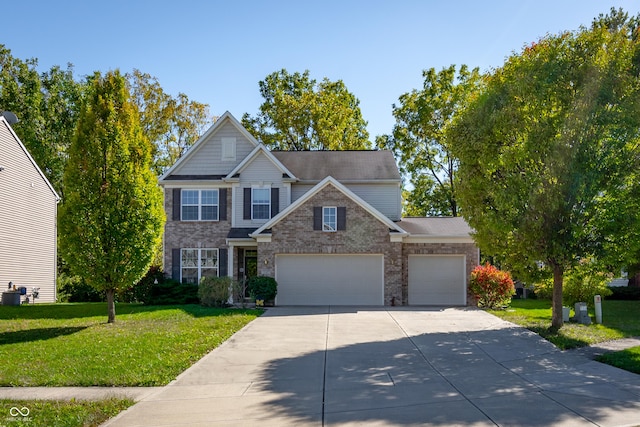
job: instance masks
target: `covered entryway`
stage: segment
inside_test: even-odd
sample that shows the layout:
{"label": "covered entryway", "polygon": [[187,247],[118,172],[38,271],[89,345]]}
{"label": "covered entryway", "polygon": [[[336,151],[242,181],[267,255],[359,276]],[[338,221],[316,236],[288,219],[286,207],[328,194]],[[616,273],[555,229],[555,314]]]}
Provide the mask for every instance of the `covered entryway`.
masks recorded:
{"label": "covered entryway", "polygon": [[384,305],[384,281],[383,256],[379,254],[373,255],[358,255],[352,254],[330,255],[311,254],[307,255],[276,255],[276,279],[278,283],[277,305]]}
{"label": "covered entryway", "polygon": [[466,305],[466,257],[462,255],[409,255],[408,260],[408,305]]}

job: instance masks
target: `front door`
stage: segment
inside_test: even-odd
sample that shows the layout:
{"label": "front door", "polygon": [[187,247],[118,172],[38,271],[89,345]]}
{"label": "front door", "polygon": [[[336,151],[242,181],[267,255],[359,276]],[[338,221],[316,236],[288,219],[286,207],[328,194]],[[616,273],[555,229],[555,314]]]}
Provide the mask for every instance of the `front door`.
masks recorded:
{"label": "front door", "polygon": [[[249,249],[244,249],[243,266],[244,269],[242,278],[245,284],[248,282],[249,278],[253,277],[257,275],[257,250]],[[248,290],[245,285],[245,297],[249,296]]]}

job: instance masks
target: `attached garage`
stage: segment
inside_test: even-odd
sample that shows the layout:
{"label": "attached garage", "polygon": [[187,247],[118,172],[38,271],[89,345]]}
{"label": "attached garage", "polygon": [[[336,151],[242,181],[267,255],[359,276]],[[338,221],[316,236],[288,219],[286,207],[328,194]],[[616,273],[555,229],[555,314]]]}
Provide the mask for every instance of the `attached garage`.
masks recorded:
{"label": "attached garage", "polygon": [[382,254],[368,255],[347,254],[333,255],[316,254],[302,255],[281,254],[275,256],[276,270],[276,279],[278,283],[278,293],[276,299],[277,305],[384,305],[384,262]]}
{"label": "attached garage", "polygon": [[466,305],[467,301],[466,290],[466,255],[409,255],[408,260],[408,305]]}

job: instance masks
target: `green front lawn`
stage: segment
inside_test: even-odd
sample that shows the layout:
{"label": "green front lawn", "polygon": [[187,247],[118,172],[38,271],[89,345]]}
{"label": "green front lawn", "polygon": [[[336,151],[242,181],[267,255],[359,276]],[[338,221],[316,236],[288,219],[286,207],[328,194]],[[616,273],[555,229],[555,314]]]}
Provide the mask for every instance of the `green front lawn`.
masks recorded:
{"label": "green front lawn", "polygon": [[[511,306],[507,310],[489,311],[493,314],[506,320],[520,325],[537,333],[554,344],[561,349],[567,349],[585,346],[601,342],[640,335],[640,301],[626,301],[604,300],[602,304],[603,324],[593,324],[588,326],[572,323],[566,323],[558,332],[554,333],[549,330],[552,316],[551,302],[546,300],[525,299],[527,300],[513,300]],[[595,318],[595,314],[590,310],[592,322]]]}
{"label": "green front lawn", "polygon": [[98,426],[121,411],[135,403],[131,400],[113,399],[98,401],[22,401],[0,400],[0,426],[23,427],[89,427]]}
{"label": "green front lawn", "polygon": [[628,349],[616,352],[608,353],[602,355],[597,358],[598,361],[635,373],[640,374],[640,347],[634,347]]}
{"label": "green front lawn", "polygon": [[0,386],[154,386],[165,385],[203,356],[259,315],[262,311],[208,308],[196,305],[174,306],[147,306],[135,304],[116,304],[116,324],[106,324],[107,312],[105,303],[84,303],[80,304],[46,304],[15,307],[0,306],[0,380]]}

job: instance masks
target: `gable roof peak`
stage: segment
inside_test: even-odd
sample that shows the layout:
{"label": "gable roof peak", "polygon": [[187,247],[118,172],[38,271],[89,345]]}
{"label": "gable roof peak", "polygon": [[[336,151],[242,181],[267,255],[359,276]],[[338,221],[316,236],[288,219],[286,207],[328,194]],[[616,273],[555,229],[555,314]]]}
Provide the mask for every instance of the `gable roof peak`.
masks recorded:
{"label": "gable roof peak", "polygon": [[297,179],[293,173],[278,159],[274,156],[270,150],[262,143],[258,143],[258,144],[224,179],[230,179],[232,178],[243,170],[261,153],[265,155],[282,173],[288,175],[292,179],[296,180]]}
{"label": "gable roof peak", "polygon": [[300,206],[305,203],[327,186],[333,186],[361,207],[378,220],[388,226],[390,230],[402,236],[407,235],[406,231],[354,193],[332,176],[327,176],[294,202],[288,206],[281,212],[259,228],[249,236],[255,237],[279,222]]}
{"label": "gable roof peak", "polygon": [[160,176],[159,181],[162,181],[166,179],[184,163],[193,156],[206,141],[228,122],[235,127],[253,146],[261,145],[250,132],[245,128],[242,125],[229,111],[224,111],[226,112],[217,119],[179,159]]}

